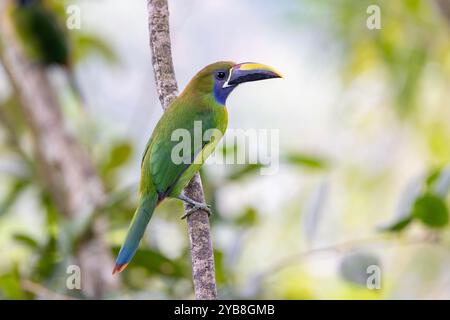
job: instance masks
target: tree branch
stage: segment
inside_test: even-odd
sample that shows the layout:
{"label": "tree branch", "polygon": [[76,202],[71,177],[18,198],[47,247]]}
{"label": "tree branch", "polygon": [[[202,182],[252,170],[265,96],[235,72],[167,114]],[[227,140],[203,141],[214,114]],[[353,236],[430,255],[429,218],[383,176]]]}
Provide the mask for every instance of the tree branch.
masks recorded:
{"label": "tree branch", "polygon": [[[167,0],[148,0],[150,44],[152,56],[152,62],[155,76],[156,86],[160,101],[164,110],[168,108],[171,102],[176,98],[178,89],[172,60],[169,24],[169,13]],[[208,215],[207,211],[199,210],[187,218],[192,263],[193,281],[196,299],[201,300],[206,300],[217,299],[217,293],[215,279],[214,257]],[[184,190],[184,194],[193,199],[200,202],[205,202],[200,175],[197,173]],[[185,204],[185,211],[191,208]]]}
{"label": "tree branch", "polygon": [[367,247],[372,246],[381,245],[385,247],[390,246],[395,247],[399,247],[423,245],[441,245],[444,250],[448,250],[448,246],[446,246],[437,239],[434,234],[428,234],[416,238],[404,239],[401,241],[393,242],[391,237],[381,234],[377,234],[367,238],[347,240],[347,241],[329,245],[314,248],[292,254],[275,261],[260,271],[254,271],[252,276],[245,285],[240,298],[252,298],[263,290],[263,283],[286,268],[295,265],[299,265],[307,261],[308,259],[313,258],[317,255],[328,253],[341,254],[349,253],[363,249],[367,250]]}
{"label": "tree branch", "polygon": [[[75,138],[65,126],[61,108],[47,77],[45,69],[34,64],[26,58],[17,40],[7,13],[7,6],[8,0],[0,0],[0,59],[8,76],[19,98],[21,110],[25,117],[26,122],[32,132],[36,154],[43,179],[59,211],[69,219],[86,219],[105,202],[106,197],[102,184],[88,155]],[[83,294],[91,298],[100,298],[105,292],[114,288],[118,282],[109,274],[113,267],[112,258],[103,238],[107,226],[105,220],[101,218],[94,220],[91,231],[92,235],[88,241],[84,241],[77,249],[77,260],[81,269]]]}
{"label": "tree branch", "polygon": [[448,23],[450,24],[450,2],[447,0],[435,0],[435,2],[440,10],[441,12],[441,13]]}
{"label": "tree branch", "polygon": [[397,235],[394,236],[382,234],[375,234],[367,238],[353,239],[338,243],[323,246],[303,251],[284,257],[270,265],[265,269],[255,273],[255,275],[249,283],[250,283],[255,279],[259,280],[276,274],[281,270],[286,267],[304,262],[306,259],[322,253],[345,253],[354,251],[369,247],[373,247],[379,245],[386,247],[400,247],[424,245],[437,245],[442,246],[445,250],[449,247],[441,241],[436,233],[430,232],[422,235],[405,238],[396,242],[392,241]]}

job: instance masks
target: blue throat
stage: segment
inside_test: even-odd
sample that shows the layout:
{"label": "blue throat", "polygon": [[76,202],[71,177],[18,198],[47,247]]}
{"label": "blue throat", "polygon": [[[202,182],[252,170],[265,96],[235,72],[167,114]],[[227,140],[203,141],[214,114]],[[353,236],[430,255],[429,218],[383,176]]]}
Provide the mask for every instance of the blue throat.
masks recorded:
{"label": "blue throat", "polygon": [[235,87],[236,86],[231,86],[226,88],[222,88],[223,85],[224,84],[218,81],[215,81],[214,86],[214,95],[215,99],[219,104],[224,105],[226,104],[226,100],[229,95]]}

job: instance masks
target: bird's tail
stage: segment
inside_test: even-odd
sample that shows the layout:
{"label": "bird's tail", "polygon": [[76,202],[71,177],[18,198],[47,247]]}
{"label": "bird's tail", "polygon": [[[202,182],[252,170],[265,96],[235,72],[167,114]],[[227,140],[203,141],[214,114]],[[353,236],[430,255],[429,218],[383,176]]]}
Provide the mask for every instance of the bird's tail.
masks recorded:
{"label": "bird's tail", "polygon": [[142,198],[138,207],[136,210],[127,233],[126,239],[122,246],[118,255],[114,269],[113,274],[120,272],[125,269],[128,264],[134,255],[138,247],[140,241],[143,235],[151,217],[157,205],[158,198],[156,194],[148,196]]}

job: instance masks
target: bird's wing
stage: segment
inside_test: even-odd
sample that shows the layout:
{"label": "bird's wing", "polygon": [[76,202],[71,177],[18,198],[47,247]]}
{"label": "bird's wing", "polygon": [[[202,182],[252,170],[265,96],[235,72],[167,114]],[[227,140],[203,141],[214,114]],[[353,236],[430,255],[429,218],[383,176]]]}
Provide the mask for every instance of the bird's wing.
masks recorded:
{"label": "bird's wing", "polygon": [[[150,171],[142,176],[145,179],[149,172],[152,182],[160,194],[167,196],[183,174],[191,165],[196,156],[200,153],[207,143],[202,141],[199,146],[195,146],[194,141],[194,121],[202,121],[202,137],[205,130],[211,128],[211,122],[206,114],[200,115],[193,112],[188,114],[178,115],[173,113],[174,110],[169,110],[163,115],[146,147],[142,162],[142,169]],[[175,140],[171,138],[175,129],[182,129],[191,140],[188,148],[178,148],[182,140]],[[180,158],[173,159],[172,154],[175,147],[180,151],[174,154]]]}

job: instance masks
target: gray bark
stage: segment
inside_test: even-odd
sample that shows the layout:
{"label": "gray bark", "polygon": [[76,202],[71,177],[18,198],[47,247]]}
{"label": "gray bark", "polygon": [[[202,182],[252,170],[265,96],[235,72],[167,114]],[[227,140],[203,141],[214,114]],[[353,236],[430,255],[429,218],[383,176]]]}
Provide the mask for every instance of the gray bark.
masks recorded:
{"label": "gray bark", "polygon": [[[6,72],[19,98],[21,110],[27,123],[31,130],[34,141],[34,147],[39,164],[40,173],[59,211],[67,218],[72,220],[79,219],[84,220],[90,217],[93,212],[104,204],[106,196],[101,182],[90,158],[77,140],[66,128],[61,108],[47,77],[45,69],[28,60],[18,42],[7,13],[7,0],[0,0],[0,58]],[[105,220],[97,217],[94,221],[90,232],[91,236],[78,247],[76,258],[81,270],[82,282],[82,291],[88,298],[100,298],[106,292],[116,287],[118,280],[112,277],[113,260],[103,238],[107,225]]]}
{"label": "gray bark", "polygon": [[[173,66],[169,25],[169,12],[167,0],[148,0],[150,44],[152,56],[152,61],[158,95],[164,111],[169,107],[170,103],[176,98],[178,89]],[[217,293],[215,279],[214,257],[209,222],[208,213],[202,209],[194,213],[187,218],[191,252],[193,281],[196,299],[201,300],[208,300],[217,299]],[[185,195],[199,202],[205,202],[200,175],[197,173],[184,190]],[[185,211],[191,208],[189,205],[185,204]]]}
{"label": "gray bark", "polygon": [[450,25],[450,2],[447,0],[435,0],[435,1],[443,16]]}

